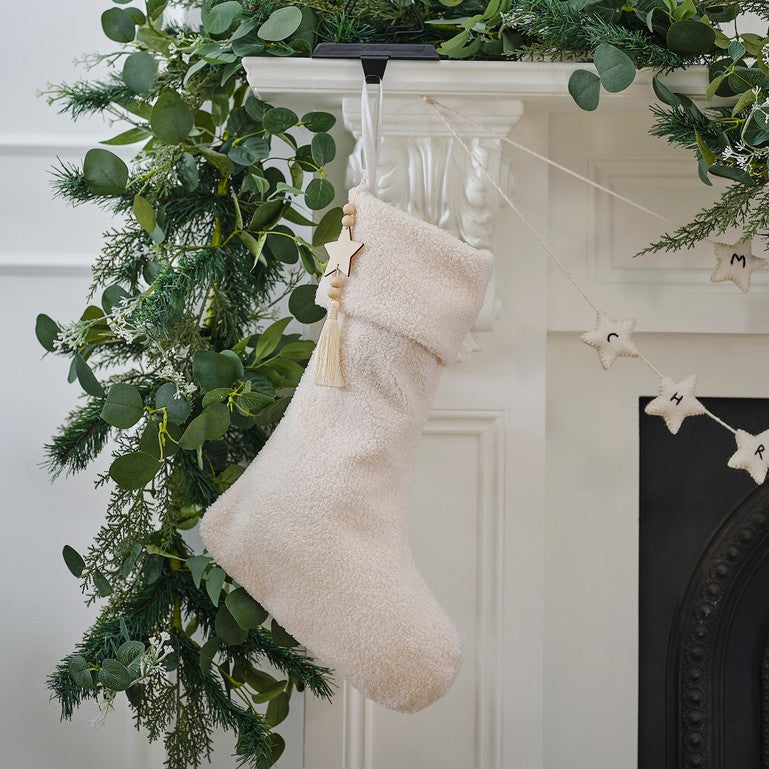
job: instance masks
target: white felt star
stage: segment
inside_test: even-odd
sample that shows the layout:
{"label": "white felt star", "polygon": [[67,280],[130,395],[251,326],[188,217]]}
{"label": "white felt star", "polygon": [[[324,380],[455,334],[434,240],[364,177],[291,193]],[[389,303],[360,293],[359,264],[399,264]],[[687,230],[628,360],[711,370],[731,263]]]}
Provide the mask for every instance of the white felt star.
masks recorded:
{"label": "white felt star", "polygon": [[733,281],[743,292],[749,292],[752,273],[769,265],[766,259],[754,256],[752,252],[752,240],[746,239],[732,245],[719,243],[715,244],[715,254],[717,261],[716,267],[711,276],[711,282]]}
{"label": "white felt star", "polygon": [[669,377],[663,377],[660,383],[659,395],[644,408],[645,413],[662,417],[671,433],[677,434],[685,417],[700,415],[705,413],[705,408],[694,396],[697,378],[694,373],[682,380],[677,382]]}
{"label": "white felt star", "polygon": [[730,468],[747,470],[757,484],[763,483],[769,469],[769,430],[764,431],[755,436],[744,431],[738,429],[735,435],[737,450],[729,459],[728,464]]}
{"label": "white felt star", "polygon": [[325,244],[325,248],[329,256],[329,258],[324,275],[329,275],[338,270],[348,277],[350,274],[350,267],[352,258],[360,251],[364,244],[351,239],[350,229],[345,227],[340,234],[339,239]]}
{"label": "white felt star", "polygon": [[631,334],[634,330],[636,323],[635,319],[616,321],[601,311],[597,313],[596,326],[594,330],[586,333],[581,337],[582,341],[596,349],[604,369],[608,369],[618,357],[637,357],[639,353],[631,338]]}

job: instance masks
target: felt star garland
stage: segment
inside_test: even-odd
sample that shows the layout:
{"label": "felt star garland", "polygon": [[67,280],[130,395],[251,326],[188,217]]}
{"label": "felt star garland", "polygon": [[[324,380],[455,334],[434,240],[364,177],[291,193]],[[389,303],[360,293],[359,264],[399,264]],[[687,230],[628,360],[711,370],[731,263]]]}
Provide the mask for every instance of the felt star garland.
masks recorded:
{"label": "felt star garland", "polygon": [[766,259],[755,256],[752,252],[752,240],[746,239],[734,244],[715,243],[714,248],[717,262],[716,267],[711,276],[711,282],[733,281],[743,292],[749,292],[752,273],[769,265]]}
{"label": "felt star garland", "polygon": [[638,350],[630,337],[637,323],[635,319],[616,321],[602,312],[597,312],[596,326],[594,330],[586,333],[581,337],[582,341],[596,349],[603,368],[608,370],[618,357],[638,357]]}
{"label": "felt star garland", "polygon": [[[728,467],[747,471],[756,483],[763,484],[769,471],[769,429],[756,435],[732,427],[708,410],[694,395],[697,379],[694,373],[679,381],[663,374],[639,351],[632,338],[636,323],[635,319],[615,320],[596,306],[563,263],[552,251],[523,213],[488,171],[478,160],[444,115],[445,111],[476,125],[514,147],[640,210],[670,224],[675,224],[665,217],[483,125],[473,118],[462,114],[426,95],[423,99],[432,108],[474,165],[487,179],[577,291],[596,313],[596,324],[594,329],[585,333],[581,338],[584,343],[595,348],[602,366],[606,371],[620,357],[637,357],[660,377],[659,394],[645,408],[645,413],[663,418],[671,434],[677,434],[684,420],[689,416],[705,415],[734,434],[738,450],[728,459]],[[717,264],[711,278],[713,282],[732,281],[744,292],[749,291],[752,273],[769,265],[769,260],[753,255],[751,239],[742,239],[737,244],[713,243]]]}
{"label": "felt star garland", "polygon": [[769,465],[769,429],[754,436],[738,428],[735,434],[737,450],[728,461],[728,466],[735,469],[742,469],[747,471],[757,484],[762,484],[766,477]]}
{"label": "felt star garland", "polygon": [[655,399],[648,403],[644,410],[646,414],[662,417],[671,433],[677,434],[685,417],[706,414],[706,409],[694,396],[697,378],[694,373],[682,380],[677,382],[669,377],[663,377],[660,383],[659,394]]}

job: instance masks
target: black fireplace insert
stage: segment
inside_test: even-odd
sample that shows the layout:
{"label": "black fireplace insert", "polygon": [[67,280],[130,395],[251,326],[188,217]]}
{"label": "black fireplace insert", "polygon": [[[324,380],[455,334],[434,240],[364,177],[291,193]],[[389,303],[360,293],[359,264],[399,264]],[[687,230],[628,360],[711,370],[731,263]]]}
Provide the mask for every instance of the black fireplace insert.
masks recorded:
{"label": "black fireplace insert", "polygon": [[[746,472],[728,468],[726,462],[736,448],[732,434],[704,417],[687,418],[677,436],[669,434],[662,419],[643,414],[648,397],[640,401],[639,699],[638,769],[769,769],[769,482],[758,487]],[[729,423],[755,434],[769,428],[769,399],[702,398],[705,405]]]}

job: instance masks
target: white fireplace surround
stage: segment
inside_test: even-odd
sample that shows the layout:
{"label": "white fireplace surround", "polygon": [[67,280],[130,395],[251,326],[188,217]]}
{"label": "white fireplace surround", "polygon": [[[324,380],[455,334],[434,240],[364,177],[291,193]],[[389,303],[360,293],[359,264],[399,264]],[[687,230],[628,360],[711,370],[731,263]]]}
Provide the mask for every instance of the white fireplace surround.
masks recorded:
{"label": "white fireplace surround", "polygon": [[[633,769],[636,749],[637,515],[637,396],[654,393],[658,382],[632,363],[604,373],[576,335],[593,326],[593,315],[548,259],[420,96],[435,96],[450,107],[683,224],[718,192],[699,183],[693,158],[648,135],[654,96],[649,72],[640,72],[633,86],[618,96],[603,94],[600,109],[591,115],[576,108],[565,88],[576,64],[390,61],[384,77],[384,119],[378,190],[382,198],[496,253],[497,277],[466,349],[476,351],[464,369],[447,371],[426,436],[477,434],[482,437],[473,472],[479,473],[478,541],[465,566],[478,575],[477,596],[462,609],[474,619],[468,664],[475,665],[472,706],[462,714],[476,724],[472,731],[455,730],[463,705],[452,697],[411,723],[392,718],[347,688],[333,709],[307,701],[304,747],[312,769],[377,769],[437,765],[460,769]],[[632,255],[664,231],[658,221],[510,147],[493,135],[448,115],[458,132],[602,308],[617,317],[637,317],[643,350],[678,377],[704,368],[702,389],[728,387],[728,372],[716,364],[724,344],[736,366],[747,364],[736,351],[747,335],[769,331],[766,297],[769,275],[759,273],[751,295],[711,281],[713,249],[706,244],[688,253],[637,258]],[[249,81],[259,97],[306,112],[312,93],[312,107],[332,110],[340,119],[335,135],[350,151],[346,178],[334,182],[352,184],[359,178],[360,138],[359,100],[362,72],[358,61],[246,59]],[[670,88],[701,100],[707,80],[702,68],[692,68],[667,79]],[[436,469],[427,449],[418,471],[413,514],[417,531],[430,499],[422,486]],[[419,739],[421,729],[434,736],[451,729],[457,753],[445,753]],[[436,562],[441,556],[424,549],[421,556],[432,585],[451,578]],[[449,517],[447,543],[460,536],[461,525]],[[470,763],[456,757],[466,748]],[[411,752],[392,747],[401,741]]]}

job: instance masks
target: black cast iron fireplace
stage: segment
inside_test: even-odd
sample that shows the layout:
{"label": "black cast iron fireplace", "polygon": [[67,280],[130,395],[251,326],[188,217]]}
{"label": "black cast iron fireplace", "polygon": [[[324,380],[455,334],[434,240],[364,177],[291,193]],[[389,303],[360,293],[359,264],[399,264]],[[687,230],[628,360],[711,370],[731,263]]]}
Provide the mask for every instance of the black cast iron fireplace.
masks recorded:
{"label": "black cast iron fireplace", "polygon": [[[769,483],[757,488],[746,472],[729,469],[725,463],[735,448],[732,434],[703,417],[686,419],[677,437],[669,434],[662,419],[642,413],[648,398],[640,401],[639,720],[639,769],[769,769]],[[706,406],[730,423],[755,434],[769,427],[769,399],[702,399]]]}

